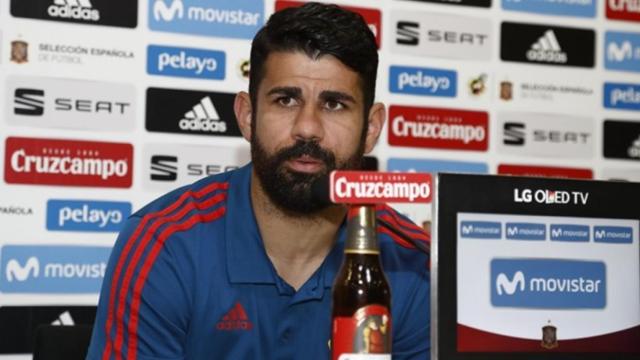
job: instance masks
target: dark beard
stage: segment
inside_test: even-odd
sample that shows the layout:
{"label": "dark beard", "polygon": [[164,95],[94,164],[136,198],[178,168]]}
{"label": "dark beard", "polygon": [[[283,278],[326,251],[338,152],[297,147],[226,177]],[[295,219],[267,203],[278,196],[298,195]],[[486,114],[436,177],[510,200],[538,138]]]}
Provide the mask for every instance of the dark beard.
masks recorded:
{"label": "dark beard", "polygon": [[[360,169],[364,150],[364,140],[359,146],[355,154],[341,164],[336,164],[336,159],[334,154],[320,147],[316,141],[297,141],[294,145],[280,150],[270,157],[260,142],[253,131],[251,141],[251,152],[254,169],[266,194],[275,205],[290,215],[306,215],[316,213],[330,206],[325,200],[316,198],[313,194],[312,185],[319,178],[327,175],[332,171],[338,169]],[[303,155],[309,156],[324,163],[324,170],[314,174],[292,171],[284,166],[285,161],[297,158]]]}

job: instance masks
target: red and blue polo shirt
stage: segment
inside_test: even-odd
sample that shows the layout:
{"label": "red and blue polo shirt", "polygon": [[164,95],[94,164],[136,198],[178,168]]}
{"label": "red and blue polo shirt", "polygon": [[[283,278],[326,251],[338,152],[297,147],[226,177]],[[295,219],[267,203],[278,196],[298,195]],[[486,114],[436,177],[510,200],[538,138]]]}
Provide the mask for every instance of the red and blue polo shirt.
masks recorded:
{"label": "red and blue polo shirt", "polygon": [[[120,234],[112,252],[101,292],[97,315],[87,359],[171,360],[188,359],[328,359],[330,354],[329,343],[331,332],[331,286],[342,261],[346,226],[341,225],[335,246],[311,278],[297,291],[278,276],[266,253],[252,209],[250,196],[251,164],[240,169],[208,177],[162,196],[131,216]],[[430,288],[427,256],[391,233],[378,228],[382,264],[390,284],[392,295],[393,341],[393,359],[428,359],[430,347]],[[428,241],[428,236],[417,226],[387,206],[380,206],[376,214],[419,241]]]}

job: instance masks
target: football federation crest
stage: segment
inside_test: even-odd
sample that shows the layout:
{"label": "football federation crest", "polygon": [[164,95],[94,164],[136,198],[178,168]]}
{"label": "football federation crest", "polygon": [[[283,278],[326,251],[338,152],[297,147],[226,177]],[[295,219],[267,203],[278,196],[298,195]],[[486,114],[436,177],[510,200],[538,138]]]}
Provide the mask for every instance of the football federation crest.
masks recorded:
{"label": "football federation crest", "polygon": [[487,75],[483,73],[477,77],[473,78],[469,81],[469,90],[471,94],[477,96],[482,95],[485,91],[486,89]]}
{"label": "football federation crest", "polygon": [[16,40],[11,42],[11,56],[10,61],[14,62],[18,64],[27,63],[28,61],[28,43],[24,41],[20,40]]}
{"label": "football federation crest", "polygon": [[513,96],[513,84],[509,81],[502,81],[500,84],[500,98],[503,100],[507,101],[512,100]]}
{"label": "football federation crest", "polygon": [[542,339],[541,346],[546,349],[552,349],[558,347],[558,343],[556,333],[557,328],[551,324],[549,320],[549,323],[542,327]]}
{"label": "football federation crest", "polygon": [[238,68],[238,72],[241,78],[246,79],[244,80],[249,79],[250,71],[250,61],[248,60],[244,60],[239,63]]}

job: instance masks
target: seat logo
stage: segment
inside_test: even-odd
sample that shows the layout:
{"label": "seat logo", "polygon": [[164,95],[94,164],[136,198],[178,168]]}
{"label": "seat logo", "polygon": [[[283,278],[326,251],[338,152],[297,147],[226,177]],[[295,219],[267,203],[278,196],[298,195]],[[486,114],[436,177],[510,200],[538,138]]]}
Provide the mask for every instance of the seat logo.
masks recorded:
{"label": "seat logo", "polygon": [[43,115],[44,111],[44,90],[39,89],[17,88],[14,93],[14,114],[18,115],[39,116]]}

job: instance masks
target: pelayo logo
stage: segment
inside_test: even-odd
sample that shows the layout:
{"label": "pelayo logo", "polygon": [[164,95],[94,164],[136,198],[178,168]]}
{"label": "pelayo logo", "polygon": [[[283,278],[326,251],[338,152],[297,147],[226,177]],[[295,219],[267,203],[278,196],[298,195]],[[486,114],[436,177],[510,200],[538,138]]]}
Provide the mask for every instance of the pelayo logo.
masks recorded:
{"label": "pelayo logo", "polygon": [[389,73],[389,82],[390,92],[395,93],[401,93],[419,95],[450,97],[455,97],[457,90],[457,74],[455,71],[426,68],[413,67],[391,66]]}
{"label": "pelayo logo", "polygon": [[427,108],[400,106],[391,105],[389,109],[389,115],[390,123],[388,136],[390,145],[467,150],[486,150],[488,146],[488,116],[487,112],[433,108]]}
{"label": "pelayo logo", "polygon": [[251,39],[262,25],[264,21],[264,2],[251,0],[149,0],[149,27],[153,30],[208,36],[227,37],[232,38]]}
{"label": "pelayo logo", "polygon": [[604,100],[604,107],[607,108],[640,111],[640,84],[620,83],[604,83],[604,92],[603,96]]}
{"label": "pelayo logo", "polygon": [[47,229],[51,231],[76,231],[99,232],[116,232],[120,231],[125,221],[131,213],[131,204],[127,202],[99,201],[93,201],[52,199],[47,201]]}
{"label": "pelayo logo", "polygon": [[490,266],[491,270],[490,286],[491,304],[495,307],[553,309],[605,309],[607,294],[606,266],[603,262],[556,259],[493,259]]}
{"label": "pelayo logo", "polygon": [[7,183],[18,184],[61,185],[129,188],[132,182],[133,150],[131,144],[64,140],[8,137],[5,144],[4,178]]}
{"label": "pelayo logo", "polygon": [[221,51],[189,48],[149,45],[147,50],[147,73],[154,75],[158,75],[207,79],[216,79],[220,80],[225,78],[225,53]]}
{"label": "pelayo logo", "polygon": [[137,20],[138,0],[11,0],[11,14],[16,17],[61,21],[66,22],[81,23],[131,28],[137,27]]}
{"label": "pelayo logo", "polygon": [[596,0],[565,1],[543,0],[502,0],[502,8],[508,10],[528,12],[553,15],[557,15],[581,17],[588,17],[592,18],[596,16]]}
{"label": "pelayo logo", "polygon": [[111,249],[110,247],[66,246],[4,245],[1,250],[0,259],[0,268],[3,272],[0,276],[0,292],[7,293],[76,294],[83,293],[98,293],[104,276]]}
{"label": "pelayo logo", "polygon": [[640,33],[619,32],[607,31],[605,34],[605,69],[636,72],[640,72]]}

